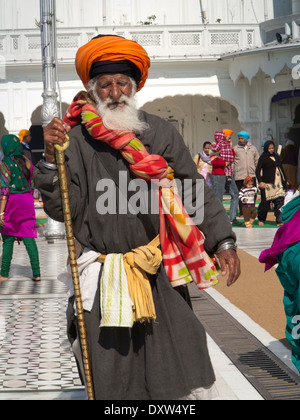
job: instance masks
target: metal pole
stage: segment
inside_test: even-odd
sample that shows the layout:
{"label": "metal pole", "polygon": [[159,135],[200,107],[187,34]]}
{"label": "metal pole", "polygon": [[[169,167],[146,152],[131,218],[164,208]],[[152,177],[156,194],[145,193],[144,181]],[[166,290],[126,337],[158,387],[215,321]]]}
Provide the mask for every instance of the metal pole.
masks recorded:
{"label": "metal pole", "polygon": [[[89,400],[94,400],[94,394],[86,331],[83,307],[82,302],[74,238],[69,200],[68,185],[66,174],[65,155],[63,151],[56,145],[56,154],[61,194],[64,218],[67,235],[67,242],[73,281],[75,301],[76,305],[79,330],[80,341],[85,372],[86,386]],[[54,44],[56,23],[55,8],[55,0],[40,0],[41,16],[42,58],[43,56],[43,76],[44,88],[43,97],[44,101],[42,109],[43,126],[47,125],[54,117],[59,115],[57,103],[57,96],[55,88],[55,57]]]}
{"label": "metal pole", "polygon": [[43,127],[50,123],[53,118],[59,115],[57,99],[57,94],[55,88],[54,48],[52,40],[54,9],[53,0],[40,0],[41,12],[41,30],[42,52],[43,76],[44,90],[42,95],[43,99],[42,115],[43,123]]}
{"label": "metal pole", "polygon": [[[55,23],[56,18],[55,13],[55,0],[40,0],[40,10],[41,32],[42,56],[43,78],[44,89],[42,94],[43,100],[43,104],[41,113],[44,127],[45,126],[50,123],[53,118],[59,116],[59,109],[57,99],[57,95],[55,87],[56,83],[55,76],[55,53],[54,49],[53,36],[56,36],[55,31],[56,26]],[[49,216],[44,234],[47,240],[61,239],[65,238],[65,231],[64,224],[53,220]]]}
{"label": "metal pole", "polygon": [[204,25],[206,20],[205,18],[203,8],[202,0],[199,0],[200,9],[202,21],[202,22]]}

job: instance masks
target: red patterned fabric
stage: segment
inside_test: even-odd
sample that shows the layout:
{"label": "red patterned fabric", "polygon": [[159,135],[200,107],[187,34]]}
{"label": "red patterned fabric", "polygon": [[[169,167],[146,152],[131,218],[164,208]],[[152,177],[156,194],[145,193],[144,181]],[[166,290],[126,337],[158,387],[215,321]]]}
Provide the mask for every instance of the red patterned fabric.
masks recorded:
{"label": "red patterned fabric", "polygon": [[160,238],[164,264],[169,278],[173,286],[185,284],[193,280],[201,289],[209,287],[216,283],[217,272],[214,263],[204,249],[204,239],[202,234],[194,224],[184,208],[171,180],[173,171],[162,156],[149,154],[141,141],[136,138],[133,132],[114,131],[106,129],[94,105],[85,92],[80,92],[74,99],[65,116],[64,121],[72,126],[82,123],[94,139],[107,143],[113,148],[120,151],[122,155],[129,163],[130,169],[135,176],[148,181],[156,179],[160,180],[165,179],[164,186],[159,188],[160,228]]}
{"label": "red patterned fabric", "polygon": [[218,153],[219,153],[221,160],[222,158],[225,162],[229,162],[232,164],[227,165],[224,169],[225,175],[231,177],[233,176],[233,170],[232,163],[234,162],[235,158],[235,153],[230,144],[225,138],[225,135],[223,131],[217,131],[216,133],[215,131],[215,136],[216,144],[211,144],[211,148],[213,152]]}

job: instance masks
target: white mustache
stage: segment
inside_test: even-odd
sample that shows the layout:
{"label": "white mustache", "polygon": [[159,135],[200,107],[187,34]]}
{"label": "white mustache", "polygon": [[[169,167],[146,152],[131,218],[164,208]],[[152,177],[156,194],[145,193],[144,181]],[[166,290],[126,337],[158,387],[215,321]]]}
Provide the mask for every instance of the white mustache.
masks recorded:
{"label": "white mustache", "polygon": [[118,101],[108,98],[103,102],[103,106],[104,105],[111,110],[113,110],[117,108],[121,105],[124,106],[128,106],[130,105],[130,101],[129,101],[127,96],[123,95],[119,98],[119,100]]}

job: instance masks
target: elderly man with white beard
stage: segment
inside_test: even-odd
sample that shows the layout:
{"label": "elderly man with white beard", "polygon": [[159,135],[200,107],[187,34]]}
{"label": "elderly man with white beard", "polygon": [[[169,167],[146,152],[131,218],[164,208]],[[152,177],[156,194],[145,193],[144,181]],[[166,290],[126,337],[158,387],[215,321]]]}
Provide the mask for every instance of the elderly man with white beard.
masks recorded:
{"label": "elderly man with white beard", "polygon": [[[136,109],[135,93],[143,87],[147,79],[150,60],[145,50],[138,43],[115,36],[98,36],[79,49],[75,62],[77,71],[86,89],[76,95],[63,120],[56,118],[44,129],[45,147],[45,159],[39,162],[35,170],[35,181],[43,196],[45,210],[54,220],[63,221],[54,145],[64,143],[66,134],[70,137],[70,145],[66,152],[66,161],[72,219],[75,237],[82,246],[83,251],[78,261],[95,396],[98,400],[143,400],[206,399],[216,397],[214,385],[215,378],[208,351],[204,329],[191,309],[187,284],[193,280],[201,290],[216,283],[216,254],[223,274],[227,274],[227,285],[232,285],[240,276],[240,266],[235,247],[235,236],[222,205],[197,171],[190,154],[177,130],[161,118]],[[152,182],[157,186],[158,213],[144,208],[141,212],[130,211],[130,205],[120,211],[121,184],[125,182],[128,204],[133,194],[130,184],[137,180],[147,187],[146,195],[150,193]],[[198,221],[184,209],[171,179],[181,182],[189,178],[194,186],[199,180],[204,190],[200,206],[204,211],[204,217]],[[78,331],[72,292],[67,310],[68,332],[79,366],[81,357],[77,351]],[[115,202],[114,211],[102,211],[99,204],[103,196]],[[101,187],[103,180],[120,194],[104,191]],[[69,270],[59,275],[62,280],[69,282]]]}

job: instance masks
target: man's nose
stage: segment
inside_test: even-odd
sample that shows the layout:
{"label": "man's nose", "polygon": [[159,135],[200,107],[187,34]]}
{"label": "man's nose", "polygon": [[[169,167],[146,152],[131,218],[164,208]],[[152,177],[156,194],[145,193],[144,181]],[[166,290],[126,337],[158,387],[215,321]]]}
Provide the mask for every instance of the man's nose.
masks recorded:
{"label": "man's nose", "polygon": [[113,83],[111,87],[110,94],[111,99],[116,100],[118,100],[122,95],[122,91],[120,87],[117,83]]}

